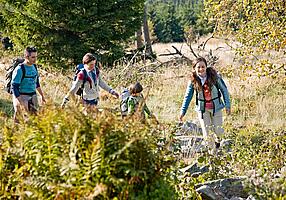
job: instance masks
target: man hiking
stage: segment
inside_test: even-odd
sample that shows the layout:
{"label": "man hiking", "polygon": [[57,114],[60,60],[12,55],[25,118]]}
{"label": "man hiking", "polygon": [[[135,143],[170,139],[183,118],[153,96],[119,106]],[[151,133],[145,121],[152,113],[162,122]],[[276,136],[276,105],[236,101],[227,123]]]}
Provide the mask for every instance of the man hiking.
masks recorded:
{"label": "man hiking", "polygon": [[13,98],[14,116],[14,122],[18,123],[19,117],[24,109],[26,112],[36,114],[38,107],[38,102],[36,90],[37,90],[41,97],[43,102],[46,102],[42,90],[40,86],[39,78],[39,74],[35,65],[37,58],[37,49],[34,47],[27,47],[24,52],[24,58],[25,58],[24,62],[18,65],[13,72],[11,81]]}

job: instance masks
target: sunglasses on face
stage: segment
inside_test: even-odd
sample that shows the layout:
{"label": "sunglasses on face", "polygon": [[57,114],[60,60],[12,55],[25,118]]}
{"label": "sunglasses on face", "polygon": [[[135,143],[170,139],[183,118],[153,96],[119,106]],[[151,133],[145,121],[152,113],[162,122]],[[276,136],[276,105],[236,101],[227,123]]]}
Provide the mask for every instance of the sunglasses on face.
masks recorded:
{"label": "sunglasses on face", "polygon": [[27,47],[27,51],[30,52],[36,52],[37,51],[36,47]]}

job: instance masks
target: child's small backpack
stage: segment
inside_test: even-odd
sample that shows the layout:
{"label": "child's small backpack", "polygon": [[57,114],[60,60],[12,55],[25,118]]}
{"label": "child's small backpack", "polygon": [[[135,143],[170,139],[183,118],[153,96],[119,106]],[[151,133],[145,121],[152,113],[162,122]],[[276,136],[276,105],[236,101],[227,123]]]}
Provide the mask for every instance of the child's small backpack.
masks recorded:
{"label": "child's small backpack", "polygon": [[120,105],[121,115],[123,116],[127,116],[128,112],[128,102],[130,95],[130,94],[129,90],[125,88],[120,95],[121,100]]}
{"label": "child's small backpack", "polygon": [[[80,71],[83,71],[84,75],[84,77],[83,82],[81,86],[76,93],[77,95],[82,96],[83,92],[84,84],[86,83],[88,76],[87,72],[84,68],[84,64],[79,64],[76,66],[75,73],[73,80],[74,82],[77,78],[77,76]],[[100,72],[97,66],[95,68],[96,74],[96,78],[98,78]]]}
{"label": "child's small backpack", "polygon": [[[14,60],[13,58],[12,64],[5,70],[7,71],[5,77],[6,77],[4,89],[6,91],[10,94],[12,94],[12,89],[11,85],[12,77],[13,72],[17,66],[25,61],[25,59],[23,58],[15,58]],[[22,75],[21,82],[24,79],[25,75],[25,69],[23,65],[21,65],[21,68],[23,72],[23,77]]]}

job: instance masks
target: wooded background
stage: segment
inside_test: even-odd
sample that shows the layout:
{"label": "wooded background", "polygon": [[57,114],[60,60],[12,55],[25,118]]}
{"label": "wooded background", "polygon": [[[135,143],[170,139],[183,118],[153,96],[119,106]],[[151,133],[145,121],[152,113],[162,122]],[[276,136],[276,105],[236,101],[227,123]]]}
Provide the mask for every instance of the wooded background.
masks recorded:
{"label": "wooded background", "polygon": [[[262,1],[258,0],[240,0],[236,1],[228,0],[146,0],[108,0],[104,1],[94,0],[89,1],[79,0],[19,0],[15,1],[9,0],[0,0],[0,30],[2,37],[9,36],[13,42],[15,51],[21,51],[28,45],[36,45],[41,53],[40,63],[51,64],[56,67],[67,68],[72,64],[81,62],[82,56],[86,51],[101,55],[101,59],[110,64],[117,59],[124,56],[124,49],[134,43],[137,36],[137,48],[147,47],[156,42],[183,42],[188,37],[195,41],[200,36],[213,32],[219,37],[232,38],[240,43],[241,54],[253,54],[269,50],[284,51],[286,42],[285,15],[285,0]],[[142,25],[144,28],[144,36],[142,39]]]}

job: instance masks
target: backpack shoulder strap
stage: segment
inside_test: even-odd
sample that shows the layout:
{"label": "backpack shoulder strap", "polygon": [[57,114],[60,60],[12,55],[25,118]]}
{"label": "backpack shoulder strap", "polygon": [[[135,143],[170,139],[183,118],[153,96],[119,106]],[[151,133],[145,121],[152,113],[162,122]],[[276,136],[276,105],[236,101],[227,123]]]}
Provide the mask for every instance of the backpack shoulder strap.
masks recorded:
{"label": "backpack shoulder strap", "polygon": [[22,76],[21,81],[22,82],[25,77],[26,73],[25,67],[23,63],[22,63],[20,64],[19,64],[21,68],[22,72]]}
{"label": "backpack shoulder strap", "polygon": [[87,72],[84,68],[80,70],[82,71],[84,75],[83,80],[83,86],[87,80],[88,76]]}
{"label": "backpack shoulder strap", "polygon": [[128,101],[133,101],[135,105],[138,104],[138,99],[135,97],[131,95],[128,97]]}
{"label": "backpack shoulder strap", "polygon": [[218,92],[219,99],[222,95],[221,94],[221,90],[218,85],[217,83],[216,85]]}
{"label": "backpack shoulder strap", "polygon": [[98,78],[100,73],[100,71],[98,67],[96,66],[95,65],[96,78]]}
{"label": "backpack shoulder strap", "polygon": [[227,86],[225,82],[221,76],[219,74],[217,80],[218,83],[218,79],[219,79],[223,86],[227,88]]}
{"label": "backpack shoulder strap", "polygon": [[37,66],[38,65],[34,64],[35,70],[38,72]]}
{"label": "backpack shoulder strap", "polygon": [[214,84],[216,88],[218,93],[218,96],[220,99],[221,95],[220,88],[219,88],[217,80],[215,84]]}
{"label": "backpack shoulder strap", "polygon": [[224,85],[222,86],[227,87],[224,81],[220,75],[218,75],[215,85],[217,89],[218,93],[218,96],[221,97],[221,90],[218,83],[218,80],[220,80],[220,82]]}
{"label": "backpack shoulder strap", "polygon": [[33,64],[35,69],[37,73],[36,77],[39,78],[39,76],[38,69],[36,64]]}

